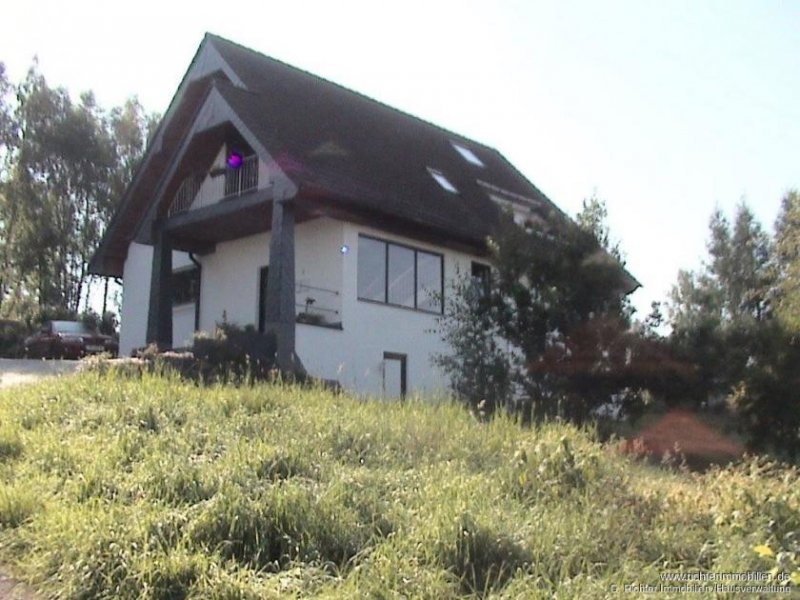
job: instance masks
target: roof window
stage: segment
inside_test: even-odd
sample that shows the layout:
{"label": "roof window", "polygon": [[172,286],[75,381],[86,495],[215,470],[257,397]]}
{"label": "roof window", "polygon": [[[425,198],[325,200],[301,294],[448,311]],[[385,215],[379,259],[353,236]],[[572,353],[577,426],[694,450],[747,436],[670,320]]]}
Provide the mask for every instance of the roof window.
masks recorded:
{"label": "roof window", "polygon": [[452,141],[451,142],[452,145],[466,161],[474,165],[481,167],[485,167],[485,164],[468,148],[456,142]]}
{"label": "roof window", "polygon": [[453,185],[441,171],[428,167],[428,171],[433,178],[442,188],[451,193],[458,193],[458,189]]}

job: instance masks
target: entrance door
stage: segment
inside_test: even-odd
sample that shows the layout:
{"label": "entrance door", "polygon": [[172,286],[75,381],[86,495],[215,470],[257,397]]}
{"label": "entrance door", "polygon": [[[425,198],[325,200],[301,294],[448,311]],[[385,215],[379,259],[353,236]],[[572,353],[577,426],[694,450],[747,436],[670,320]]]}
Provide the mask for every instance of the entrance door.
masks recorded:
{"label": "entrance door", "polygon": [[384,396],[388,398],[405,398],[407,389],[407,355],[403,354],[388,352],[384,352],[383,387]]}
{"label": "entrance door", "polygon": [[268,279],[268,266],[259,268],[258,304],[258,329],[259,333],[265,333],[266,317],[266,302]]}

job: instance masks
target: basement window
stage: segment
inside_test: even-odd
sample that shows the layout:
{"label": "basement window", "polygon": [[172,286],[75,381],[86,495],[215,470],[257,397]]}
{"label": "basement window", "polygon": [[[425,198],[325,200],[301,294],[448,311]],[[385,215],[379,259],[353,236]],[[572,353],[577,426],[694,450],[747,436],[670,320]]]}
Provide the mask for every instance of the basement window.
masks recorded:
{"label": "basement window", "polygon": [[441,171],[428,167],[428,171],[433,178],[442,188],[451,193],[458,193],[458,189],[453,185]]}
{"label": "basement window", "polygon": [[485,164],[475,155],[473,151],[466,147],[456,142],[450,141],[455,150],[468,162],[476,166],[485,168]]}

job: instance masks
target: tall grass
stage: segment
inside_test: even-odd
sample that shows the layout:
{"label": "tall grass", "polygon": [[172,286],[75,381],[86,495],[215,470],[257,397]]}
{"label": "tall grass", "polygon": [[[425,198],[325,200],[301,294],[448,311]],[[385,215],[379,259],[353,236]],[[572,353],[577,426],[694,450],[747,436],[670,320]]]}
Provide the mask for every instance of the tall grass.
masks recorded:
{"label": "tall grass", "polygon": [[800,485],[797,470],[752,460],[736,467],[699,474],[660,470],[627,460],[596,441],[592,432],[557,423],[526,429],[505,416],[480,424],[456,404],[364,401],[318,389],[276,385],[201,388],[169,376],[124,377],[89,373],[0,392],[0,560],[44,593],[63,598],[401,598],[594,598],[613,596],[612,587],[638,583],[656,584],[664,571],[795,571],[800,540]]}

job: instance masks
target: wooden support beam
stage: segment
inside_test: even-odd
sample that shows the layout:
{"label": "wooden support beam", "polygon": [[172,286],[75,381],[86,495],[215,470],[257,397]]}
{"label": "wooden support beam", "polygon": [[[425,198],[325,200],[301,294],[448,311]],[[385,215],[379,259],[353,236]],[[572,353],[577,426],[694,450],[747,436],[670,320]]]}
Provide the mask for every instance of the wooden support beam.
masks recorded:
{"label": "wooden support beam", "polygon": [[266,332],[274,332],[277,345],[276,360],[278,368],[282,371],[297,374],[304,374],[305,370],[296,354],[295,265],[295,208],[293,199],[276,198],[273,205],[268,278],[265,310]]}
{"label": "wooden support beam", "polygon": [[169,235],[165,228],[164,220],[160,219],[153,223],[153,239],[154,243],[151,276],[151,280],[146,342],[158,344],[159,349],[168,349],[172,347],[172,292],[171,288],[172,266],[172,250]]}

